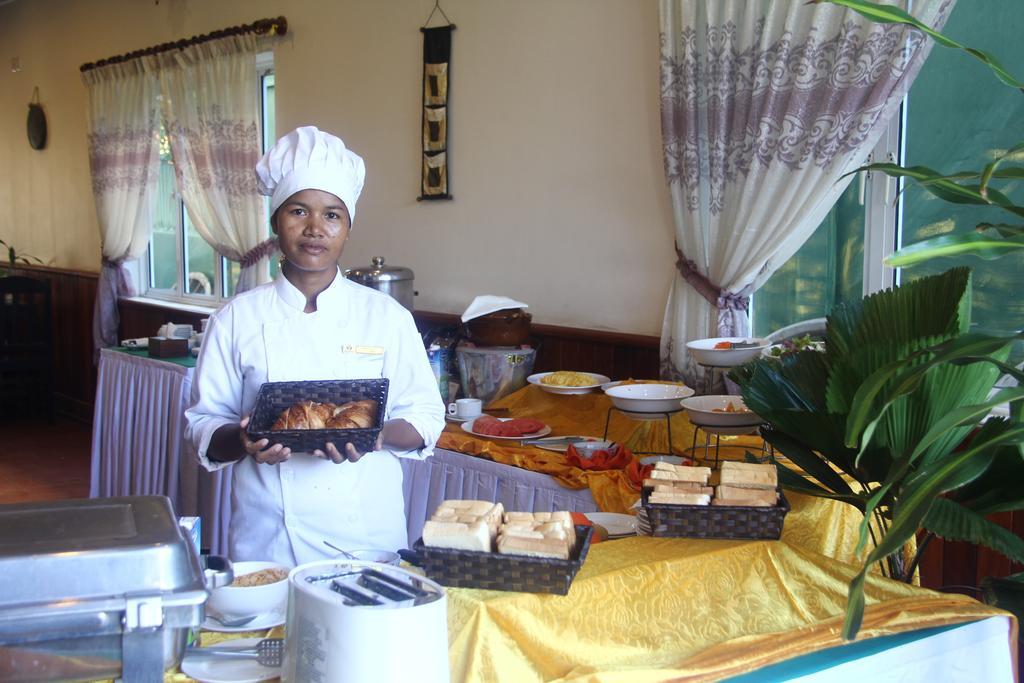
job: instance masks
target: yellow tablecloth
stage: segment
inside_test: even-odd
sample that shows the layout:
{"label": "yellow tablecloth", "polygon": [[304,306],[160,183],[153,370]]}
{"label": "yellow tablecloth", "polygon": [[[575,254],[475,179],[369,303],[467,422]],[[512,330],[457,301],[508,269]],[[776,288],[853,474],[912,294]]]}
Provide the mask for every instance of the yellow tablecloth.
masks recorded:
{"label": "yellow tablecloth", "polygon": [[[566,597],[463,589],[449,589],[449,632],[452,680],[524,683],[535,681],[660,681],[677,677],[690,681],[718,680],[820,649],[841,645],[840,632],[848,585],[856,568],[784,542],[716,541],[638,537],[594,545]],[[948,595],[872,576],[865,587],[868,602],[861,639],[946,624],[965,622],[1005,613],[960,595]]]}
{"label": "yellow tablecloth", "polygon": [[[665,419],[641,421],[615,410],[609,411],[612,404],[605,394],[562,395],[546,392],[533,385],[528,386],[505,397],[488,408],[497,408],[496,416],[530,417],[540,420],[552,428],[551,436],[576,435],[602,437],[608,422],[608,439],[623,444],[635,453],[644,452],[668,453],[668,432]],[[639,491],[630,485],[623,471],[591,471],[579,469],[568,464],[564,455],[533,447],[523,447],[516,441],[498,441],[473,436],[462,430],[460,425],[448,425],[437,443],[439,447],[550,475],[566,487],[572,489],[589,488],[601,510],[612,512],[625,512],[639,497]],[[692,444],[695,429],[682,411],[670,417],[672,452],[686,456]],[[760,452],[761,442],[757,437],[722,437],[722,455],[741,458],[745,449]]]}

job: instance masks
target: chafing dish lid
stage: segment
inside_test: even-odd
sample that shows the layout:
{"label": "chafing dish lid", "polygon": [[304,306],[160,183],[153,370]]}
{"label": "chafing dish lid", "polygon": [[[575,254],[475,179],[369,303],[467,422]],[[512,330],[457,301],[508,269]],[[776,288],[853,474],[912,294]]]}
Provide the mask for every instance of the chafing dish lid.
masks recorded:
{"label": "chafing dish lid", "polygon": [[99,598],[114,596],[204,590],[203,577],[196,554],[180,528],[168,499],[162,496],[142,496],[21,504],[0,505],[0,576],[4,577],[5,589],[0,596],[0,608],[57,600]]}

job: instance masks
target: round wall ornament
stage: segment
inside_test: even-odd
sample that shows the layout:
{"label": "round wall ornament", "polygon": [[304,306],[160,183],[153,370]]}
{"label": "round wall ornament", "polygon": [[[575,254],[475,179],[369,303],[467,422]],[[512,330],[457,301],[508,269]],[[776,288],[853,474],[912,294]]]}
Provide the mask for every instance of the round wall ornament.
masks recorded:
{"label": "round wall ornament", "polygon": [[40,150],[44,148],[47,140],[47,126],[45,114],[39,102],[39,95],[38,88],[35,88],[33,95],[33,101],[28,104],[29,110],[27,121],[27,134],[29,143],[32,148],[36,150]]}

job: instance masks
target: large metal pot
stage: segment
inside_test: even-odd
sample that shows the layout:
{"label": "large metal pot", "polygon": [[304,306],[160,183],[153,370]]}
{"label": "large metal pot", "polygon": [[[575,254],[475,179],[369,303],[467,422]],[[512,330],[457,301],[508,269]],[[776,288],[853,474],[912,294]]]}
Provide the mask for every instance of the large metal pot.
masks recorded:
{"label": "large metal pot", "polygon": [[413,288],[414,275],[411,269],[398,266],[386,266],[384,257],[376,256],[371,259],[372,263],[370,267],[349,268],[344,271],[345,277],[358,283],[390,295],[410,311],[414,311],[414,298],[417,293]]}

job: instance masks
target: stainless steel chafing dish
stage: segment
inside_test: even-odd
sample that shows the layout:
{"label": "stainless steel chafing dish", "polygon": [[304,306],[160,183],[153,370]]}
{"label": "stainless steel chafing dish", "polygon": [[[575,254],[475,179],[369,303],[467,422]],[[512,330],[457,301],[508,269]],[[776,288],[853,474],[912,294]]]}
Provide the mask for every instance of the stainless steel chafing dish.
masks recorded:
{"label": "stainless steel chafing dish", "polygon": [[166,497],[146,496],[9,505],[0,505],[0,573],[4,586],[0,599],[0,680],[21,682],[61,680],[74,681],[119,678],[128,681],[161,681],[166,668],[176,666],[183,656],[191,630],[202,622],[207,589],[231,582],[230,564],[218,558],[205,572],[190,539],[181,530]]}

